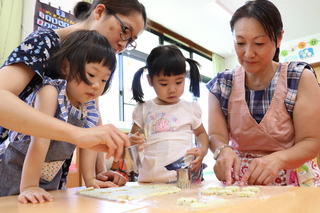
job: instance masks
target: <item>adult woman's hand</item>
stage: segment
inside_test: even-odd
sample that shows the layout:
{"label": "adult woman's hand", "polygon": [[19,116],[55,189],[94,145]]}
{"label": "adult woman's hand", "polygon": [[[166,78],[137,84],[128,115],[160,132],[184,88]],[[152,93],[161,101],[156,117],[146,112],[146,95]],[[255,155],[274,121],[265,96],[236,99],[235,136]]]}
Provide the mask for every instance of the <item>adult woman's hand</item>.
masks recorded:
{"label": "adult woman's hand", "polygon": [[82,148],[86,148],[102,152],[106,152],[107,154],[106,158],[108,159],[113,156],[115,161],[118,161],[122,155],[124,147],[131,146],[127,135],[113,125],[111,124],[107,124],[95,127],[86,129],[78,128],[79,131],[76,131],[80,134],[75,133],[75,140],[72,142]]}
{"label": "adult woman's hand", "polygon": [[266,156],[259,158],[257,158],[253,159],[248,168],[245,172],[240,182],[240,185],[244,186],[247,182],[248,184],[249,185],[267,185],[273,181],[277,176],[281,168],[280,166],[281,164],[279,160],[273,156],[271,155],[266,155]]}
{"label": "adult woman's hand", "polygon": [[234,151],[230,148],[225,148],[223,149],[222,149],[218,157],[214,166],[214,172],[216,176],[220,181],[224,181],[228,185],[230,185],[239,180],[240,166],[240,160]]}

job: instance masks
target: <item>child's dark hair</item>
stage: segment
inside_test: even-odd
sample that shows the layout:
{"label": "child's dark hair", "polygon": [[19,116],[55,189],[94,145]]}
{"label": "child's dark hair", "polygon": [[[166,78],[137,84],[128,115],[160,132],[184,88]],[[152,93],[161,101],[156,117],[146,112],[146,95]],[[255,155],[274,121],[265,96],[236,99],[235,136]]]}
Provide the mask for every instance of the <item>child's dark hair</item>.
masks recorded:
{"label": "child's dark hair", "polygon": [[185,58],[182,53],[177,46],[173,45],[163,45],[157,47],[153,49],[147,58],[146,66],[139,69],[135,74],[132,83],[133,100],[140,103],[144,103],[143,99],[144,95],[142,89],[140,80],[143,72],[146,68],[148,70],[148,74],[152,80],[153,76],[162,74],[166,76],[185,74],[186,72],[186,60],[190,66],[190,73],[188,77],[190,78],[190,82],[189,91],[196,97],[200,97],[200,82],[201,78],[199,69],[200,65],[199,63],[191,59]]}
{"label": "child's dark hair", "polygon": [[[111,70],[111,75],[107,81],[104,89],[102,93],[103,94],[110,88],[113,76],[116,66],[116,58],[115,53],[112,47],[106,38],[100,34],[95,31],[81,30],[70,33],[61,40],[60,45],[54,53],[49,60],[49,68],[51,73],[56,73],[50,77],[66,79],[71,80],[75,79],[79,82],[83,80],[86,84],[91,85],[91,82],[87,79],[86,75],[85,66],[88,63],[103,63],[103,66],[107,67]],[[70,65],[70,69],[69,73],[62,72],[61,65],[66,58]]]}

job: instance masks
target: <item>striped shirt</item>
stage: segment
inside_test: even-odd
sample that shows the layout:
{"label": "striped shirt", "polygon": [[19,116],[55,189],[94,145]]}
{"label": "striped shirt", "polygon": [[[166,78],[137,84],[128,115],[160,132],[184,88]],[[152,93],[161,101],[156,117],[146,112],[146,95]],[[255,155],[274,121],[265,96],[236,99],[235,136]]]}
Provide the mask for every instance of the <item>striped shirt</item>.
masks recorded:
{"label": "striped shirt", "polygon": [[[67,84],[66,80],[60,79],[52,79],[45,76],[44,79],[43,85],[41,86],[30,95],[26,99],[27,104],[33,106],[35,98],[38,92],[43,86],[47,85],[51,85],[55,87],[58,91],[59,95],[58,96],[58,108],[56,112],[55,117],[67,123],[68,119],[68,115],[70,114],[80,119],[85,119],[83,128],[89,128],[93,127],[97,125],[99,119],[99,115],[98,110],[96,106],[95,100],[90,101],[82,105],[82,109],[78,109],[70,103],[66,94],[66,84]],[[12,131],[9,131],[9,135],[10,141],[26,141],[30,140],[30,136],[28,135]]]}

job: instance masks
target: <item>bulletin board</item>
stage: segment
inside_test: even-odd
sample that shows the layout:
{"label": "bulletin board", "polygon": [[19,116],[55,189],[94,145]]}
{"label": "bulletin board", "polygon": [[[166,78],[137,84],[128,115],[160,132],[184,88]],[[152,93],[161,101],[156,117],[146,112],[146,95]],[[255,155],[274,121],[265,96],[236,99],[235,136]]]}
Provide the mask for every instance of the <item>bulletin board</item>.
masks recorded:
{"label": "bulletin board", "polygon": [[56,8],[51,6],[50,3],[48,4],[43,3],[39,1],[36,1],[35,7],[34,22],[34,30],[38,30],[37,29],[42,27],[54,29],[58,29],[67,27],[74,24],[76,20],[76,19],[73,14],[60,10],[60,8]]}

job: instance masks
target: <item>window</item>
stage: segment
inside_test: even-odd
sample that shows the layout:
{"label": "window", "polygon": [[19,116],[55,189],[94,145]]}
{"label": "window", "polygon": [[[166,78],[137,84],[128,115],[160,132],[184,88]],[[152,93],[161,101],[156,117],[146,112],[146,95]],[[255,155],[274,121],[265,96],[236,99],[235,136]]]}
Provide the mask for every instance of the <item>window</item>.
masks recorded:
{"label": "window", "polygon": [[[124,75],[124,80],[123,78],[124,86],[124,121],[127,122],[131,122],[132,120],[132,113],[136,103],[135,101],[131,99],[132,97],[131,84],[132,86],[132,80],[135,73],[139,69],[145,66],[145,61],[140,60],[127,56],[123,56],[124,68],[123,67]],[[141,84],[144,94],[144,100],[147,100],[152,98],[156,95],[155,94],[153,90],[149,85],[147,79],[145,72],[141,78]]]}
{"label": "window", "polygon": [[200,55],[197,53],[193,53],[193,59],[200,63],[201,67],[201,75],[205,76],[210,78],[210,79],[214,77],[213,65],[211,60],[205,57]]}
{"label": "window", "polygon": [[119,66],[117,66],[112,82],[111,87],[108,92],[104,94],[105,95],[99,97],[99,107],[103,124],[111,122],[112,123],[119,121],[119,116],[120,110],[119,112],[120,107],[119,94],[119,81],[120,83],[119,76]]}
{"label": "window", "polygon": [[136,50],[143,53],[148,54],[150,53],[152,49],[160,44],[159,40],[159,36],[156,34],[148,31],[144,31],[138,38],[136,41],[137,42],[137,46]]}
{"label": "window", "polygon": [[191,52],[184,49],[180,47],[182,46],[176,43],[177,42],[172,42],[164,41],[164,43],[162,44],[167,45],[173,45],[171,44],[176,45],[177,45],[181,51],[185,58],[191,58],[190,53]]}

